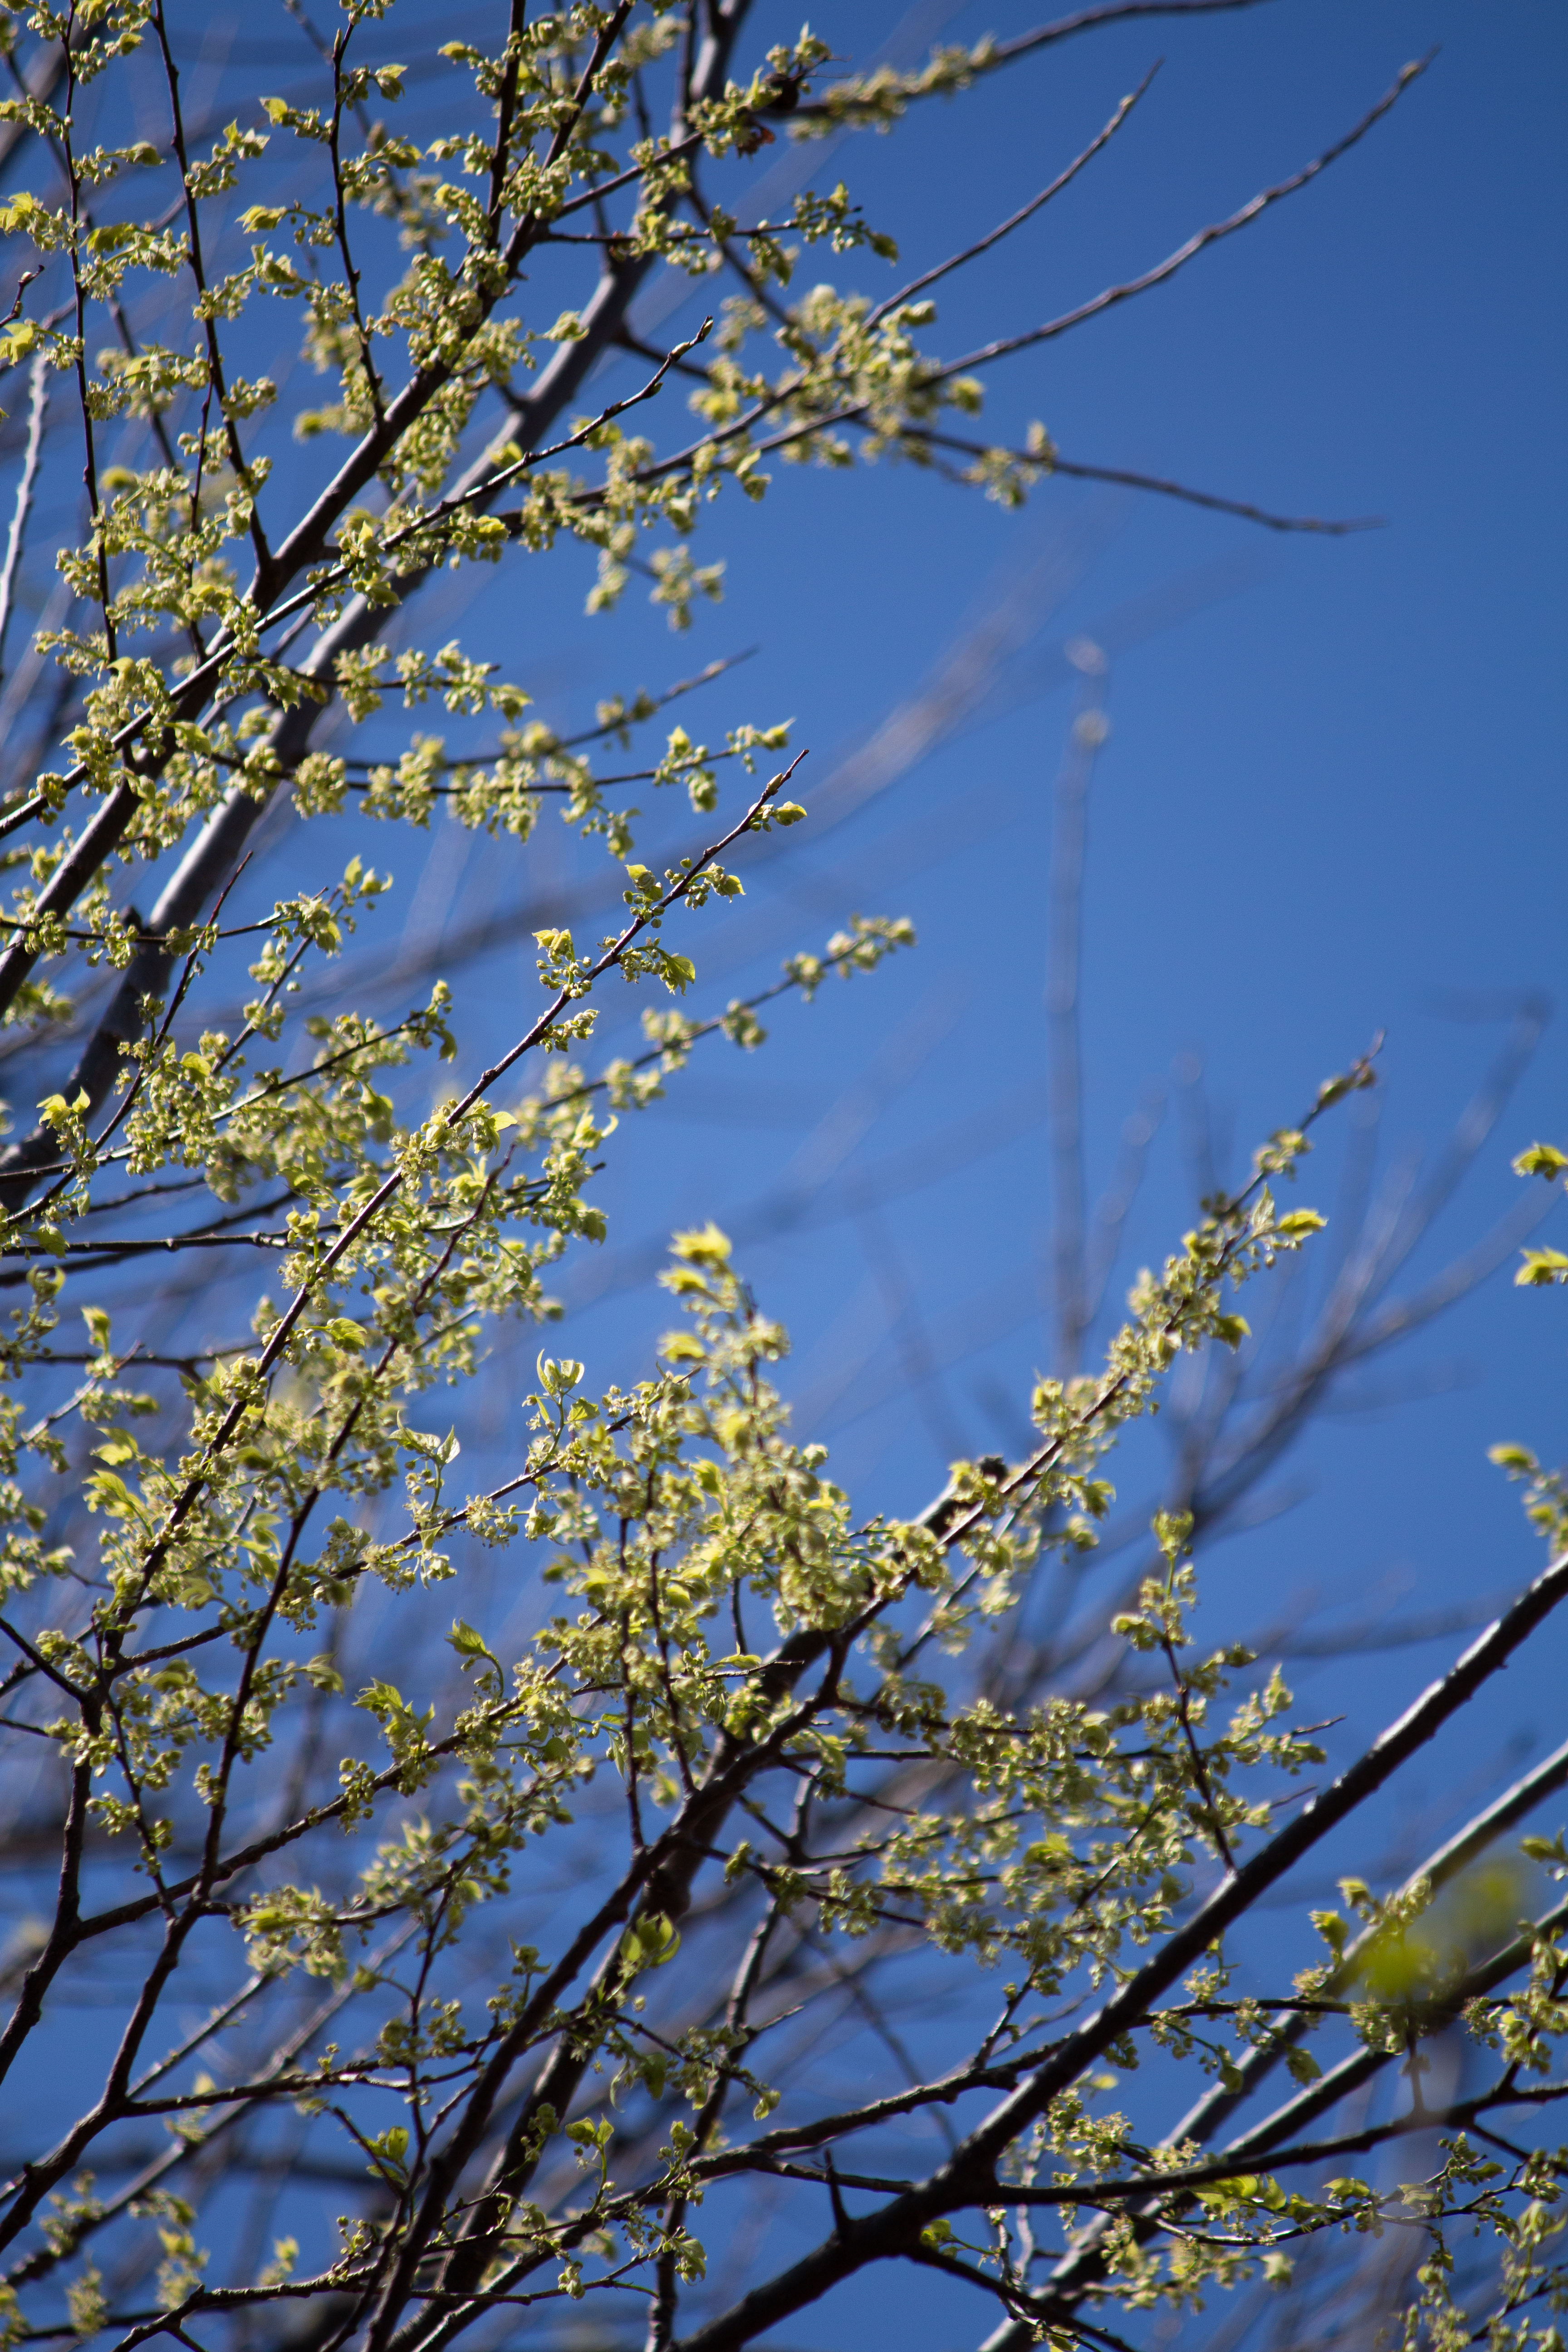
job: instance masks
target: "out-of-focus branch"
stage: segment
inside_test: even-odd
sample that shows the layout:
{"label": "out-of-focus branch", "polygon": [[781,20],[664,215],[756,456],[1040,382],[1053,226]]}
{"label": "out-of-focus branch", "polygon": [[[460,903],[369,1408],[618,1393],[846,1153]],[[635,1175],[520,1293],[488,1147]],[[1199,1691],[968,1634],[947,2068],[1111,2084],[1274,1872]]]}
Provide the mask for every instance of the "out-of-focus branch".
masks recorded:
{"label": "out-of-focus branch", "polygon": [[48,354],[41,351],[35,356],[30,372],[28,425],[22,474],[20,478],[0,576],[0,677],[4,677],[5,650],[28,520],[37,484],[48,404]]}
{"label": "out-of-focus branch", "polygon": [[1078,1370],[1090,1313],[1085,1234],[1084,1104],[1079,1002],[1082,912],[1089,793],[1098,753],[1108,731],[1104,710],[1108,666],[1098,646],[1081,638],[1068,651],[1083,682],[1056,780],[1047,889],[1045,1009],[1052,1205],[1054,1297],[1058,1372],[1065,1378]]}

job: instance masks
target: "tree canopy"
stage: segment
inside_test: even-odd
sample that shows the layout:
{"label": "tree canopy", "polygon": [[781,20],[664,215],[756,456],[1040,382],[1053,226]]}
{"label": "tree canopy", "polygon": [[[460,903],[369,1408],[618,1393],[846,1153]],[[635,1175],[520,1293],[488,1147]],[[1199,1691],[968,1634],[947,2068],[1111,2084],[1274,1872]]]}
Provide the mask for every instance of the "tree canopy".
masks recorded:
{"label": "tree canopy", "polygon": [[[752,0],[470,9],[443,47],[440,135],[401,136],[397,7],[343,0],[327,29],[290,0],[301,68],[223,123],[193,111],[165,0],[91,0],[6,16],[5,373],[18,466],[0,591],[7,898],[0,994],[20,1119],[0,1159],[10,1323],[0,1341],[0,1704],[11,1833],[0,2320],[6,2340],[433,2352],[458,2339],[721,2352],[827,2315],[894,2264],[967,2287],[977,2343],[1150,2346],[1172,2315],[1256,2307],[1319,2252],[1401,2234],[1404,2344],[1550,2352],[1561,2307],[1566,1850],[1511,1835],[1568,1778],[1559,1748],[1386,1892],[1348,1878],[1304,1969],[1249,1932],[1264,1903],[1531,1643],[1568,1590],[1568,1496],[1530,1453],[1502,1447],[1549,1563],[1413,1707],[1333,1778],[1277,1665],[1194,1635],[1201,1544],[1350,1361],[1381,1345],[1382,1260],[1343,1286],[1248,1452],[1211,1454],[1137,1538],[1134,1573],[1103,1618],[1118,1678],[1087,1687],[1031,1612],[1052,1576],[1101,1541],[1119,1440],[1191,1361],[1228,1360],[1249,1339],[1242,1307],[1325,1223],[1293,1190],[1320,1124],[1375,1082],[1373,1053],[1321,1086],[1137,1281],[1103,1361],[1079,1362],[1090,1318],[1069,1283],[1061,1361],[1027,1398],[1027,1449],[965,1463],[910,1517],[863,1514],[789,1419],[784,1333],[716,1224],[671,1238],[671,1328],[637,1381],[604,1387],[581,1361],[542,1350],[504,1477],[468,1492],[456,1421],[503,1327],[551,1321],[552,1270],[605,1237],[594,1180],[692,1057],[915,944],[895,911],[851,916],[749,998],[705,1000],[701,921],[810,811],[809,770],[770,715],[701,743],[655,694],[616,695],[574,736],[532,717],[529,666],[390,638],[450,581],[594,551],[597,610],[644,588],[679,625],[720,583],[695,537],[713,502],[778,499],[783,467],[903,459],[1015,505],[1059,477],[1105,478],[1288,530],[1352,529],[1075,459],[1040,426],[1011,446],[984,431],[986,372],[1152,291],[1307,187],[1401,100],[1414,64],[1332,144],[1117,284],[949,356],[932,289],[1037,215],[1112,146],[1146,79],[987,236],[915,275],[822,157],[1102,25],[1245,8],[1252,0],[1109,0],[1047,25],[858,70]],[[513,849],[555,816],[604,854],[599,897],[536,932],[538,996],[494,1055],[449,976],[395,1019],[355,1001],[355,929],[386,888],[381,844],[441,814]],[[285,824],[348,852],[331,887],[257,895]],[[895,2088],[836,2073],[819,2020],[847,2004],[895,2063]],[[18,612],[44,499],[75,520],[24,652]],[[666,271],[713,287],[710,316],[673,341],[638,299]],[[612,983],[641,992],[642,1047],[600,1065],[594,1032]],[[641,790],[689,804],[687,846],[648,852]],[[910,1977],[939,2019],[907,2048],[882,1989]],[[1430,2052],[1463,2033],[1480,2071],[1429,2100]],[[216,1304],[200,1345],[167,1335],[204,1289]],[[1568,1157],[1539,1144],[1519,1174],[1560,1188]],[[1568,1258],[1530,1247],[1520,1283],[1562,1283]],[[1142,2067],[1170,2107],[1158,2125],[1121,2079]]]}

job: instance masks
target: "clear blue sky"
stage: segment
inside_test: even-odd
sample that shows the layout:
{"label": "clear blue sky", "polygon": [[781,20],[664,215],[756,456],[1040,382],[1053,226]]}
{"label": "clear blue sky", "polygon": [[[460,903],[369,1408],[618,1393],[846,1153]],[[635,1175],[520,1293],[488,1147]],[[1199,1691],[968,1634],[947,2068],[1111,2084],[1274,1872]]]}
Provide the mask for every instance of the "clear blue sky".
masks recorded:
{"label": "clear blue sky", "polygon": [[[1057,171],[1158,56],[1163,68],[1127,130],[1062,203],[943,294],[936,339],[947,352],[1045,317],[1146,264],[1321,150],[1362,114],[1411,56],[1438,54],[1391,117],[1324,179],[1147,299],[992,374],[991,430],[1043,418],[1067,457],[1139,467],[1291,513],[1386,516],[1387,528],[1349,540],[1284,540],[1152,499],[1098,517],[1105,551],[1042,635],[1048,642],[1227,555],[1258,560],[1258,578],[1118,657],[1093,800],[1084,990],[1090,1190],[1108,1178],[1126,1114],[1193,1055],[1239,1153],[1384,1028],[1384,1160],[1438,1145],[1504,1032],[1497,1015],[1524,990],[1563,991],[1563,17],[1552,7],[1285,0],[1230,17],[1138,26],[1066,46],[831,159],[920,266],[981,233]],[[605,1189],[616,1248],[710,1214],[741,1223],[787,1177],[843,1151],[842,1176],[941,1158],[968,1112],[1019,1129],[985,1157],[890,1199],[869,1228],[836,1178],[810,1224],[744,1252],[765,1301],[796,1330],[796,1383],[865,1500],[908,1510],[932,1490],[951,1446],[1007,1445],[1007,1409],[1047,1356],[1037,1264],[1049,1202],[1042,1130],[1016,1103],[1040,1076],[1047,798],[1071,705],[1060,692],[951,743],[860,816],[758,878],[747,906],[767,953],[736,967],[738,921],[711,937],[725,995],[852,908],[913,915],[921,950],[872,982],[781,1013],[763,1055],[706,1061],[616,1154]],[[564,681],[562,707],[754,644],[751,664],[689,708],[693,728],[791,712],[812,751],[803,787],[924,681],[995,572],[1084,515],[1086,493],[1058,483],[1019,517],[903,468],[829,480],[782,467],[763,509],[718,509],[697,551],[728,561],[728,598],[680,642],[637,608],[586,625],[526,577],[495,625],[514,663],[519,625]],[[1326,1425],[1298,1465],[1312,1498],[1215,1559],[1212,1588],[1247,1622],[1307,1579],[1326,1597],[1447,1601],[1521,1580],[1533,1556],[1485,1445],[1504,1434],[1562,1452],[1564,1335],[1555,1302],[1512,1289],[1507,1268],[1391,1369],[1366,1413]],[[1415,1274],[1470,1244],[1516,1197],[1511,1152],[1568,1124],[1561,1019]],[[632,1377],[667,1314],[645,1278],[573,1318],[568,1344],[603,1373]],[[1180,1233],[1193,1203],[1171,1117],[1156,1139],[1130,1236],[1131,1270]],[[864,55],[900,12],[858,1],[813,16],[842,54]],[[1367,1662],[1361,1686],[1372,1713],[1434,1664],[1445,1644]],[[953,36],[1023,29],[1024,9],[956,15]],[[1303,1192],[1331,1208],[1335,1141]],[[900,1282],[920,1300],[919,1322],[890,1329]],[[911,1360],[936,1367],[916,1398],[900,1381]],[[875,263],[811,264],[881,286]]]}

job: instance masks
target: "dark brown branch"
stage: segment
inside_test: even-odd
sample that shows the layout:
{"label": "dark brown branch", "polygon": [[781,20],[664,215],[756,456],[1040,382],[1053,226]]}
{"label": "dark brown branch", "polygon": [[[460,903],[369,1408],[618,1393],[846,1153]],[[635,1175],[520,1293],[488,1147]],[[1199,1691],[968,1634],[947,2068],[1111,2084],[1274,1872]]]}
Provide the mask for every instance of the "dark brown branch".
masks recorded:
{"label": "dark brown branch", "polygon": [[[1016,62],[1065,39],[1116,23],[1153,18],[1184,17],[1220,13],[1260,5],[1260,0],[1106,0],[1104,5],[1091,6],[1005,41],[984,43],[971,54],[966,74],[974,79]],[[858,102],[851,88],[837,95],[831,89],[820,99],[801,103],[795,117],[801,123],[837,124],[860,113],[874,118],[882,110],[871,95]],[[927,95],[917,74],[889,78],[889,86],[901,104]]]}
{"label": "dark brown branch", "polygon": [[1149,88],[1159,68],[1156,64],[1131,92],[1123,98],[1095,138],[1053,180],[1006,219],[974,242],[921,274],[874,307],[864,322],[867,331],[873,331],[882,319],[956,269],[974,260],[1018,229],[1068,187],[1112,139]]}
{"label": "dark brown branch", "polygon": [[1233,215],[1197,232],[1165,258],[1139,276],[1109,288],[1084,303],[1038,327],[1012,337],[999,339],[942,368],[931,380],[938,383],[1003,357],[1047,342],[1170,280],[1206,248],[1248,226],[1277,204],[1304,188],[1362,141],[1429,66],[1435,51],[1403,67],[1387,92],[1351,130],[1300,170],[1257,194]]}
{"label": "dark brown branch", "polygon": [[1373,516],[1342,519],[1286,515],[1243,501],[1202,490],[1173,479],[1117,467],[1097,467],[1066,459],[1052,447],[1036,451],[997,446],[920,426],[910,426],[903,437],[922,446],[951,449],[980,460],[1000,457],[1025,469],[1037,469],[1043,475],[1105,483],[1168,498],[1212,511],[1232,515],[1279,533],[1340,537],[1386,527],[1386,518]]}

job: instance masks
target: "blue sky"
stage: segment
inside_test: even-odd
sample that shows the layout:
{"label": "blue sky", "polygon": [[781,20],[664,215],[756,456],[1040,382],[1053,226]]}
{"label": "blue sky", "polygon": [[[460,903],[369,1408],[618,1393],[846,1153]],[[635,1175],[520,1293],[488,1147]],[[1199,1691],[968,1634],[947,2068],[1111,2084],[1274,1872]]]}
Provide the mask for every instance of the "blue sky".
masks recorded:
{"label": "blue sky", "polygon": [[[1240,1156],[1381,1031],[1384,1160],[1440,1145],[1526,992],[1562,992],[1563,171],[1555,120],[1568,40],[1547,6],[1277,5],[1227,17],[1143,25],[1063,46],[830,161],[920,267],[980,234],[1060,168],[1159,56],[1163,68],[1120,139],[1057,206],[942,293],[934,340],[949,353],[1047,316],[1154,259],[1339,137],[1415,55],[1437,54],[1390,118],[1321,181],[1142,302],[991,373],[987,429],[1011,436],[1038,416],[1068,457],[1139,467],[1289,513],[1386,517],[1385,528],[1344,539],[1279,539],[1180,505],[1047,484],[1021,516],[903,467],[829,478],[782,467],[760,512],[721,505],[701,527],[697,554],[727,561],[727,598],[679,642],[631,603],[608,622],[578,623],[543,572],[488,610],[557,664],[562,708],[754,645],[752,660],[689,707],[691,728],[795,715],[803,791],[923,683],[999,575],[1076,533],[1102,551],[1039,635],[1051,644],[1195,573],[1205,604],[1115,656],[1091,804],[1083,997],[1089,1189],[1109,1180],[1126,1118],[1161,1085],[1169,1096],[1111,1297],[1191,1220],[1173,1075],[1201,1062],[1220,1129]],[[615,1149],[604,1190],[616,1248],[705,1216],[759,1219],[780,1185],[858,1136],[810,1223],[744,1251],[766,1304],[795,1329],[797,1393],[821,1413],[840,1467],[868,1504],[909,1510],[938,1483],[947,1452],[1007,1444],[1008,1415],[1048,1356],[1040,1262],[1050,1204],[1042,1127],[1019,1102],[1040,1081],[1048,799],[1073,702],[1064,689],[954,740],[856,817],[755,877],[746,911],[767,951],[744,963],[741,919],[691,944],[728,995],[854,908],[913,916],[921,950],[870,982],[779,1014],[766,1052],[743,1064],[723,1046]],[[1485,1446],[1501,1435],[1561,1451],[1563,1339],[1554,1301],[1514,1290],[1506,1266],[1310,1441],[1293,1472],[1311,1498],[1215,1558],[1210,1586],[1228,1617],[1309,1582],[1324,1598],[1434,1606],[1521,1580],[1532,1550]],[[1565,1124],[1561,1020],[1411,1276],[1432,1272],[1515,1202],[1511,1152]],[[631,1377],[667,1315],[645,1278],[573,1316],[568,1344],[603,1372]],[[860,1215],[854,1199],[946,1160],[970,1114],[1011,1139]],[[1443,1643],[1367,1661],[1356,1689],[1373,1713],[1446,1654]],[[814,16],[840,53],[864,55],[899,12],[859,5]],[[1344,1122],[1303,1180],[1302,1196],[1331,1209]],[[1026,12],[963,10],[952,37],[1021,30]],[[879,287],[879,264],[806,262]]]}

